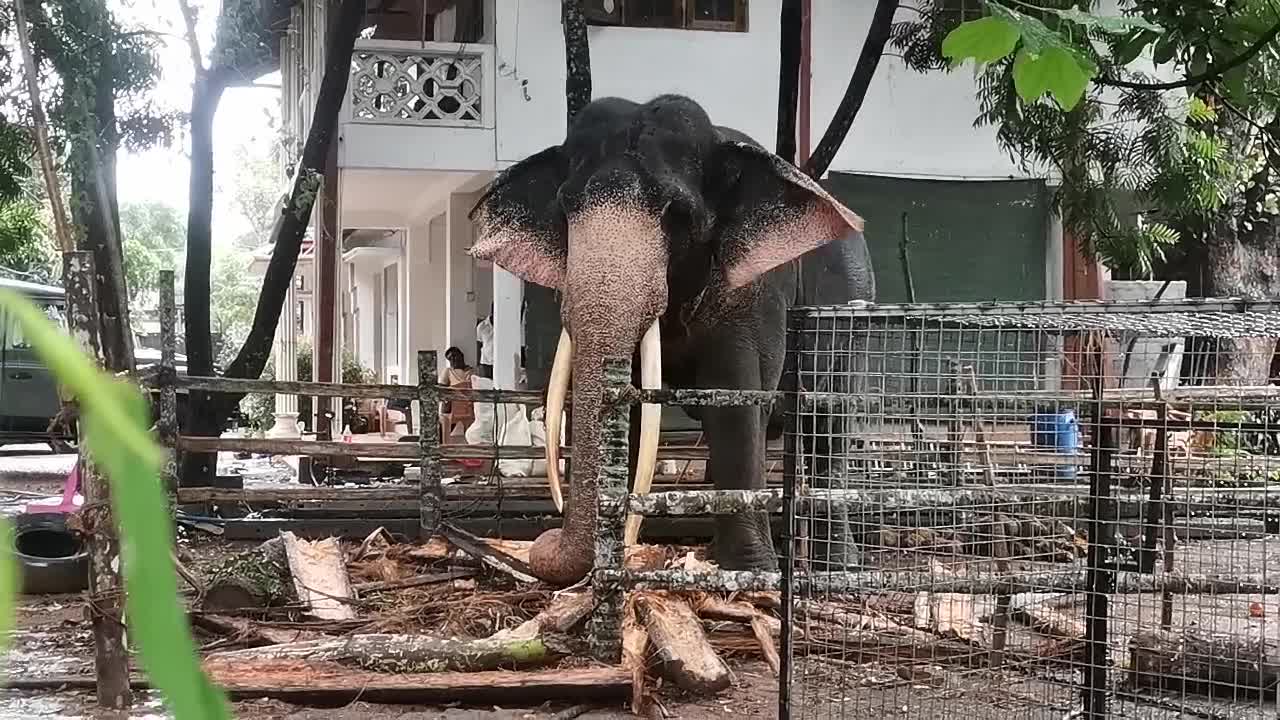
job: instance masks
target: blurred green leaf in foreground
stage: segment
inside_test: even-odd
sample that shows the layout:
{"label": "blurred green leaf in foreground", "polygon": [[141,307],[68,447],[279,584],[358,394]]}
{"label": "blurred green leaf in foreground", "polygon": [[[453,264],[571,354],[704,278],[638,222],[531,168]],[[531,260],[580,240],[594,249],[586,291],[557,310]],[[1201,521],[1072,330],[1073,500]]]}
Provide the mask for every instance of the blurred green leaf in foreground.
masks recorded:
{"label": "blurred green leaf in foreground", "polygon": [[[22,296],[9,291],[0,291],[0,307],[15,318],[45,364],[78,401],[86,444],[99,471],[105,473],[110,483],[112,507],[121,535],[121,564],[125,582],[128,631],[136,641],[144,670],[154,686],[160,690],[175,720],[222,720],[230,717],[226,698],[203,673],[178,592],[176,575],[171,558],[173,524],[159,476],[163,455],[150,433],[149,406],[141,390],[98,369],[69,336],[56,327]],[[0,632],[10,624],[16,579],[10,549],[0,563]],[[12,535],[4,528],[6,547],[12,548]]]}

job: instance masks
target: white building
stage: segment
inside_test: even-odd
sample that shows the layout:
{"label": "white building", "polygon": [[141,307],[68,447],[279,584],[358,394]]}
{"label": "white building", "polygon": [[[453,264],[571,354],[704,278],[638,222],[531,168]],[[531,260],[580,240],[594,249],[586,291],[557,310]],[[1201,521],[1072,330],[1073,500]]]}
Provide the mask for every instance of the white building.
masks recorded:
{"label": "white building", "polygon": [[[559,0],[386,0],[371,3],[365,36],[356,44],[347,102],[340,119],[337,193],[341,234],[336,336],[384,381],[417,382],[416,351],[457,346],[476,363],[476,322],[495,308],[495,381],[509,388],[518,378],[523,288],[514,277],[466,255],[475,231],[466,214],[494,173],[562,139],[565,131],[564,56]],[[1091,295],[1090,268],[1074,261],[1050,215],[1045,180],[1022,169],[996,146],[994,128],[973,128],[978,111],[972,71],[920,74],[887,55],[826,182],[833,192],[868,221],[867,234],[877,265],[882,300],[902,300],[897,248],[903,212],[909,215],[915,283],[921,300],[1040,299]],[[614,25],[589,28],[594,96],[617,95],[640,101],[672,91],[700,101],[716,123],[733,126],[771,148],[775,138],[780,0],[589,0],[588,10],[613,14]],[[869,0],[812,0],[810,144],[816,146],[847,85],[875,4]],[[302,145],[323,66],[325,0],[301,0],[281,51],[285,126]],[[527,326],[530,385],[545,373],[559,331],[543,290],[530,288]],[[939,0],[964,13],[978,13],[978,0]],[[651,13],[657,6],[672,9],[663,17]]]}

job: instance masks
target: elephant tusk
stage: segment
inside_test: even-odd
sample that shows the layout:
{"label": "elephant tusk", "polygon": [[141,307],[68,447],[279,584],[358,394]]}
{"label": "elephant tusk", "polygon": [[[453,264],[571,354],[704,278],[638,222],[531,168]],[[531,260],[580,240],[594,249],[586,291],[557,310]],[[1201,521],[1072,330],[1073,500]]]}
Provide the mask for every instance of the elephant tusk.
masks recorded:
{"label": "elephant tusk", "polygon": [[[662,405],[645,403],[641,408],[639,447],[637,469],[633,492],[637,495],[649,494],[656,468]],[[640,344],[641,384],[643,389],[662,389],[662,361],[659,323],[656,319],[643,336]],[[624,527],[624,547],[634,545],[638,541],[642,515],[629,514]]]}
{"label": "elephant tusk", "polygon": [[553,363],[548,388],[546,416],[547,441],[545,447],[547,473],[552,499],[557,511],[563,512],[564,504],[559,471],[559,451],[562,439],[562,425],[565,400],[569,384],[572,364],[573,345],[567,330],[562,330]]}

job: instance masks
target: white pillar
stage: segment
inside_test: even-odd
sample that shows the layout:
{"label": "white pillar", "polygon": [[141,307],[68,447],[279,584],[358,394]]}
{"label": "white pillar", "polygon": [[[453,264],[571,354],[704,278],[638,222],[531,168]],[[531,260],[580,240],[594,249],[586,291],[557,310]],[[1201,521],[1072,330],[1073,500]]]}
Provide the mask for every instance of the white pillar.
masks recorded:
{"label": "white pillar", "polygon": [[476,325],[482,314],[476,306],[471,284],[474,277],[473,260],[467,252],[473,241],[473,225],[467,214],[475,200],[475,194],[454,193],[450,195],[446,216],[447,238],[446,295],[447,338],[450,345],[458,347],[471,364],[476,365],[480,359],[476,355]]}
{"label": "white pillar", "polygon": [[503,389],[516,389],[520,373],[520,351],[522,343],[522,325],[521,310],[523,298],[523,283],[519,278],[495,265],[493,269],[494,325],[494,377],[495,387]]}
{"label": "white pillar", "polygon": [[[276,379],[282,381],[296,381],[296,369],[297,335],[295,317],[297,306],[295,281],[291,278],[276,331],[274,353],[274,370]],[[265,435],[274,438],[292,438],[301,437],[298,425],[298,403],[297,396],[290,394],[276,394],[275,399],[275,422]]]}

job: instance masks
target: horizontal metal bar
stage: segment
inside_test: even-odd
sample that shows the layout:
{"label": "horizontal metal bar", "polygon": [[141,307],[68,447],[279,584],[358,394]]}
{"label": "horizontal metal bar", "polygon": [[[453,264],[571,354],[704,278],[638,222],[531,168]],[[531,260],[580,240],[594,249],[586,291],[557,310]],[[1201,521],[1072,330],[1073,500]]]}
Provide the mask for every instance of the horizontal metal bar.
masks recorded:
{"label": "horizontal metal bar", "polygon": [[[627,499],[627,511],[647,516],[725,515],[751,511],[779,512],[782,508],[782,495],[780,489],[760,490],[682,490],[650,493],[644,495],[630,494]],[[617,514],[622,509],[604,507],[601,512]]]}
{"label": "horizontal metal bar", "polygon": [[[925,589],[939,593],[1009,594],[1040,592],[1084,591],[1088,588],[1086,571],[1074,571],[964,577],[919,572],[870,570],[806,573],[797,571],[795,578],[797,592],[832,595],[892,591],[913,592]],[[780,588],[781,573],[765,571],[733,571],[695,572],[677,569],[651,571],[598,570],[608,581],[636,589],[696,590],[714,592],[776,590]],[[1164,592],[1175,594],[1280,594],[1280,584],[1260,575],[1233,577],[1187,575],[1166,575],[1156,576],[1133,573],[1119,573],[1114,592],[1118,594],[1142,594]]]}
{"label": "horizontal metal bar", "polygon": [[881,304],[858,302],[840,305],[798,306],[790,309],[789,314],[794,318],[857,318],[938,317],[983,314],[997,315],[1117,313],[1183,313],[1187,312],[1258,313],[1280,312],[1280,302],[1248,300],[1241,298],[1186,298],[1154,301],[1132,300],[1122,301],[1081,300],[1071,301],[1008,301],[977,303],[885,303]]}
{"label": "horizontal metal bar", "polygon": [[770,404],[784,397],[783,393],[776,391],[707,389],[669,389],[653,390],[628,387],[622,389],[612,388],[606,391],[605,396],[606,402],[617,404],[621,402],[634,404],[645,403],[684,406],[715,406],[720,407],[762,405]]}
{"label": "horizontal metal bar", "polygon": [[[416,443],[354,443],[289,439],[213,438],[182,435],[176,440],[179,449],[197,452],[214,452],[219,451],[282,455],[328,455],[413,460],[420,459],[420,449]],[[537,446],[495,445],[459,445],[439,446],[439,457],[444,460],[478,459],[536,460],[545,459],[545,448]],[[697,461],[709,459],[709,447],[659,446],[657,459]],[[778,461],[782,459],[781,450],[772,449],[766,452],[766,461]],[[572,459],[572,447],[562,447],[561,459]]]}

